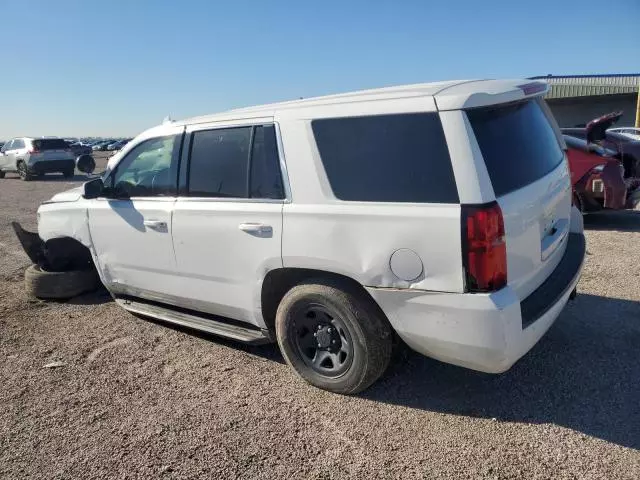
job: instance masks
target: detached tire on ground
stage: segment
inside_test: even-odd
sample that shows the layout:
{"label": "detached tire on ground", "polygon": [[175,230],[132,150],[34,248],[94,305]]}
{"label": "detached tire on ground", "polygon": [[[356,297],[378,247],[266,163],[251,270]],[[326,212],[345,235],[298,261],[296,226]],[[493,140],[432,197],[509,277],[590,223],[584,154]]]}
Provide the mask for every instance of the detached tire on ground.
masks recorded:
{"label": "detached tire on ground", "polygon": [[51,272],[43,270],[37,265],[31,265],[26,270],[24,279],[25,289],[28,294],[37,298],[46,299],[68,299],[84,293],[96,290],[99,284],[99,279],[95,270],[76,270],[60,272]]}
{"label": "detached tire on ground", "polygon": [[316,387],[340,394],[355,394],[367,388],[383,374],[389,363],[393,348],[393,332],[387,320],[372,299],[346,283],[318,279],[295,286],[285,294],[278,307],[276,317],[276,333],[278,343],[287,363],[305,380]]}

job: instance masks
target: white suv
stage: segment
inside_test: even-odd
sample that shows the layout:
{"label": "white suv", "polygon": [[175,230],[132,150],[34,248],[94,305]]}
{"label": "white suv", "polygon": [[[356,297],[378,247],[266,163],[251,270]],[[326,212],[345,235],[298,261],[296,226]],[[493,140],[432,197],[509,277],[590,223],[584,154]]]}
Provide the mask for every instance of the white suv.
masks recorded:
{"label": "white suv", "polygon": [[141,134],[112,159],[104,175],[75,190],[56,195],[38,209],[40,238],[48,248],[39,257],[39,275],[68,275],[45,268],[71,252],[92,260],[101,280],[123,309],[253,344],[276,339],[287,362],[309,383],[341,394],[361,391],[382,375],[390,359],[395,333],[410,347],[432,358],[486,372],[503,372],[528,351],[548,329],[575,291],[586,250],[580,214],[571,204],[571,184],[562,138],[542,96],[548,89],[545,83],[520,80],[489,80],[412,85],[273,104],[164,124]]}
{"label": "white suv", "polygon": [[17,172],[23,180],[28,181],[34,177],[49,173],[61,173],[67,178],[73,177],[75,169],[75,157],[69,145],[65,140],[58,138],[45,138],[17,137],[4,144],[0,150],[0,178],[4,178],[6,172]]}

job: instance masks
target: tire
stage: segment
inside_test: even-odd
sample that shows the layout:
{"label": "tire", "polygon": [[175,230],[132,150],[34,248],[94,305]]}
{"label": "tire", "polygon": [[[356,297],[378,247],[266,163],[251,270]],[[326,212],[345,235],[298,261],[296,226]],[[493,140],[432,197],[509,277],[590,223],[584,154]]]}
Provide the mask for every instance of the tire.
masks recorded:
{"label": "tire", "polygon": [[0,179],[6,178],[5,177],[5,172],[1,171],[0,172]]}
{"label": "tire", "polygon": [[276,333],[278,344],[287,363],[307,382],[319,388],[341,394],[355,394],[365,389],[382,376],[389,363],[393,348],[393,332],[387,320],[373,301],[346,283],[318,279],[295,286],[285,294],[278,307],[276,315]]}
{"label": "tire", "polygon": [[62,172],[64,177],[65,178],[69,179],[74,177],[75,171],[75,169],[69,169]]}
{"label": "tire", "polygon": [[22,161],[21,161],[17,163],[17,170],[20,177],[23,181],[30,181],[32,178],[31,174],[28,171],[26,164]]}
{"label": "tire", "polygon": [[77,270],[61,272],[51,272],[43,270],[37,265],[31,265],[26,270],[24,279],[25,289],[28,294],[37,298],[48,299],[68,299],[83,293],[95,290],[99,284],[99,279],[95,270]]}

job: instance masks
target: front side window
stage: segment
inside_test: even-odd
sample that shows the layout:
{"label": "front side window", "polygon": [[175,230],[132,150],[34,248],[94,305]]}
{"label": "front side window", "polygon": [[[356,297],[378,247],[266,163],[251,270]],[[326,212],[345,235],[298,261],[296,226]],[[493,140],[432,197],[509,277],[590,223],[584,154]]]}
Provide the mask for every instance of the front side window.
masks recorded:
{"label": "front side window", "polygon": [[0,151],[4,152],[8,151],[12,149],[13,140],[11,140],[5,144]]}
{"label": "front side window", "polygon": [[107,195],[120,198],[158,196],[166,196],[175,195],[177,184],[177,150],[179,146],[179,136],[167,136],[147,140],[134,147],[116,166],[114,171],[107,180]]}

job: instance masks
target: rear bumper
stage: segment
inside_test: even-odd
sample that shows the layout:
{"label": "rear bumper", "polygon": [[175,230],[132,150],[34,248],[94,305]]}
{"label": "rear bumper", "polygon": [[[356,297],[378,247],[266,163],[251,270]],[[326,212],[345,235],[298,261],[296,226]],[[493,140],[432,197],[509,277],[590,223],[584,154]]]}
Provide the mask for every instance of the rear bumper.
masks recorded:
{"label": "rear bumper", "polygon": [[584,236],[579,233],[571,233],[563,259],[548,279],[522,303],[511,288],[507,287],[492,294],[461,294],[375,288],[368,288],[369,292],[378,303],[401,338],[413,349],[427,356],[449,363],[488,373],[499,373],[507,370],[535,345],[553,323],[567,303],[579,280],[585,252]]}
{"label": "rear bumper", "polygon": [[29,173],[39,174],[57,172],[64,172],[75,168],[75,161],[72,159],[66,159],[62,160],[55,160],[39,161],[28,165],[28,169]]}

